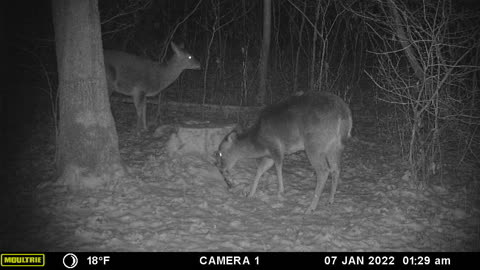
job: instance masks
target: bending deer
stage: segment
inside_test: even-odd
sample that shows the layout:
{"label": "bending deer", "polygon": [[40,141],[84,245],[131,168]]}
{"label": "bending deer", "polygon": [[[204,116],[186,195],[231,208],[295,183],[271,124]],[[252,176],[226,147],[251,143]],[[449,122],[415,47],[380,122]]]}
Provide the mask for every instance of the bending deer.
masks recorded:
{"label": "bending deer", "polygon": [[283,102],[265,108],[261,113],[256,123],[245,133],[239,134],[234,131],[227,135],[219,146],[217,154],[217,164],[229,187],[233,187],[233,183],[229,177],[229,170],[235,165],[238,160],[246,158],[261,158],[249,196],[254,196],[259,181],[264,172],[275,165],[278,182],[278,191],[281,195],[284,191],[282,168],[285,155],[305,150],[308,158],[316,173],[317,183],[312,201],[306,212],[310,213],[315,210],[329,174],[333,177],[329,202],[333,203],[335,194],[339,180],[341,154],[345,140],[350,137],[352,125],[351,111],[345,102],[337,96],[329,93],[321,92],[315,94],[294,96]]}

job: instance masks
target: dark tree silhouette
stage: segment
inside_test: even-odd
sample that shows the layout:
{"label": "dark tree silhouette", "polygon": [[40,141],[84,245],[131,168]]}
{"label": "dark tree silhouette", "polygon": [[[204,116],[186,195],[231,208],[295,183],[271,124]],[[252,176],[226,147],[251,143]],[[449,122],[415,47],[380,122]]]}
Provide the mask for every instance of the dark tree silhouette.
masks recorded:
{"label": "dark tree silhouette", "polygon": [[264,102],[266,92],[268,64],[268,60],[270,48],[271,38],[271,0],[263,0],[264,4],[263,11],[264,9],[263,18],[264,22],[263,23],[263,35],[262,48],[259,71],[260,76],[259,81],[259,90],[257,94],[257,103],[261,104],[265,103]]}
{"label": "dark tree silhouette", "polygon": [[72,188],[91,188],[96,187],[124,174],[124,169],[121,163],[118,147],[118,139],[113,118],[110,109],[105,73],[98,7],[98,0],[52,0],[52,7],[56,45],[57,63],[59,82],[59,131],[57,135],[57,171],[62,182]]}

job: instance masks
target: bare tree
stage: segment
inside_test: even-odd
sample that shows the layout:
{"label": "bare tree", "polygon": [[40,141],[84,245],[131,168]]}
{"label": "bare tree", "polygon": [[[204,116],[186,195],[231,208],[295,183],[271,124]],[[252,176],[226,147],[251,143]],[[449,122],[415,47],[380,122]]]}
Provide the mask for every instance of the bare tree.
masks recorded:
{"label": "bare tree", "polygon": [[[298,47],[294,66],[294,89],[297,89],[298,63],[298,59],[301,48],[305,44],[305,51],[310,50],[308,68],[308,91],[333,91],[345,100],[350,100],[352,96],[351,85],[356,72],[357,74],[360,67],[352,68],[349,63],[343,63],[348,58],[354,58],[348,44],[353,44],[357,34],[348,27],[348,15],[346,16],[346,10],[341,3],[329,0],[321,1],[315,1],[315,8],[308,8],[306,2],[303,8],[292,1],[288,0],[289,4],[303,17],[299,28],[300,28]],[[305,23],[311,27],[311,36],[302,34]],[[337,43],[343,43],[343,48],[339,51]],[[310,45],[303,41],[304,35],[307,40],[311,40]],[[309,18],[309,13],[312,18]],[[309,9],[313,10],[308,12]]]}
{"label": "bare tree", "polygon": [[[221,5],[222,1],[216,0],[211,0],[211,21],[207,16],[206,23],[203,27],[207,30],[210,35],[207,45],[207,50],[205,58],[205,64],[203,80],[203,94],[202,103],[205,104],[207,95],[207,77],[209,70],[211,55],[212,46],[215,39],[218,34],[218,52],[216,53],[218,64],[221,67],[217,70],[221,73],[226,72],[222,69],[224,58],[223,60],[222,50],[221,48],[226,44],[222,44],[221,35],[221,30],[228,25],[235,21],[241,16],[243,16],[243,14],[235,16],[235,12],[238,10],[239,6],[235,6],[222,12],[222,7]],[[215,74],[217,76],[221,76],[221,74]]]}
{"label": "bare tree", "polygon": [[303,10],[301,22],[300,27],[298,34],[298,45],[296,53],[294,68],[293,81],[294,79],[293,88],[293,93],[297,92],[298,84],[298,78],[299,62],[300,54],[302,47],[303,31],[305,23],[305,15],[307,7],[307,1],[304,1]]}
{"label": "bare tree", "polygon": [[478,28],[480,17],[465,10],[455,9],[449,0],[405,3],[401,1],[388,0],[386,6],[380,6],[383,14],[366,13],[361,16],[366,17],[377,48],[374,53],[378,56],[377,75],[369,75],[381,90],[379,97],[385,102],[392,104],[395,112],[394,119],[403,151],[410,166],[409,174],[412,180],[424,181],[437,174],[442,175],[444,165],[451,162],[445,162],[447,155],[452,161],[452,151],[446,151],[453,145],[465,152],[457,153],[461,162],[466,155],[471,158],[472,164],[478,166],[480,159],[476,153],[479,148],[479,135],[480,117],[478,109],[478,87],[470,83],[480,69],[478,61],[475,56],[480,49],[480,32]]}
{"label": "bare tree", "polygon": [[110,109],[104,65],[98,6],[97,0],[53,0],[52,5],[56,43],[57,64],[59,79],[59,132],[57,136],[57,168],[61,181],[71,188],[91,188],[96,187],[124,174],[124,169],[121,162],[115,125]]}
{"label": "bare tree", "polygon": [[259,90],[257,94],[256,99],[257,103],[261,104],[265,103],[264,102],[266,91],[267,80],[268,64],[268,60],[270,47],[271,35],[271,0],[264,0],[263,15],[263,37],[261,57],[260,61],[259,70]]}

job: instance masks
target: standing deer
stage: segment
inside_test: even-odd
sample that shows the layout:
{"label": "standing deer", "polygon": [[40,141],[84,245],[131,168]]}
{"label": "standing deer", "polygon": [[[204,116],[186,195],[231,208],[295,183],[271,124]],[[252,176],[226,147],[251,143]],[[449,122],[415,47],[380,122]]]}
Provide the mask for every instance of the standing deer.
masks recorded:
{"label": "standing deer", "polygon": [[234,186],[229,176],[229,170],[234,167],[238,160],[246,158],[261,158],[249,196],[253,197],[256,191],[259,180],[265,171],[275,165],[278,182],[278,192],[280,196],[284,191],[282,169],[284,156],[304,149],[308,158],[316,173],[317,183],[312,201],[306,212],[310,213],[315,210],[329,174],[333,177],[329,202],[333,203],[336,190],[339,181],[340,167],[340,159],[344,141],[350,137],[352,125],[351,111],[346,103],[336,95],[324,92],[320,93],[291,97],[285,101],[265,108],[254,125],[246,133],[238,134],[235,130],[228,134],[220,144],[217,154],[217,165],[229,187]]}
{"label": "standing deer", "polygon": [[146,113],[146,98],[157,95],[164,89],[168,87],[172,82],[176,80],[183,70],[188,69],[200,69],[200,63],[193,56],[183,49],[183,46],[178,46],[172,42],[171,47],[174,53],[173,56],[164,63],[161,63],[123,52],[111,50],[104,50],[104,55],[105,65],[109,95],[114,91],[132,97],[135,107],[137,115],[137,131],[147,130]]}

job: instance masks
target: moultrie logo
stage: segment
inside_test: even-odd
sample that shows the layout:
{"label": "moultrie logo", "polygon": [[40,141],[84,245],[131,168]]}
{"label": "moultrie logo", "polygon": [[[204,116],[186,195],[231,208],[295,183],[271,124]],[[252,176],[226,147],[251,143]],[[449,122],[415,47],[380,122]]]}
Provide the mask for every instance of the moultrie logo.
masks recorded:
{"label": "moultrie logo", "polygon": [[1,260],[0,265],[3,267],[32,267],[38,266],[36,267],[41,267],[45,266],[45,254],[29,254],[9,253],[2,253],[1,256]]}

